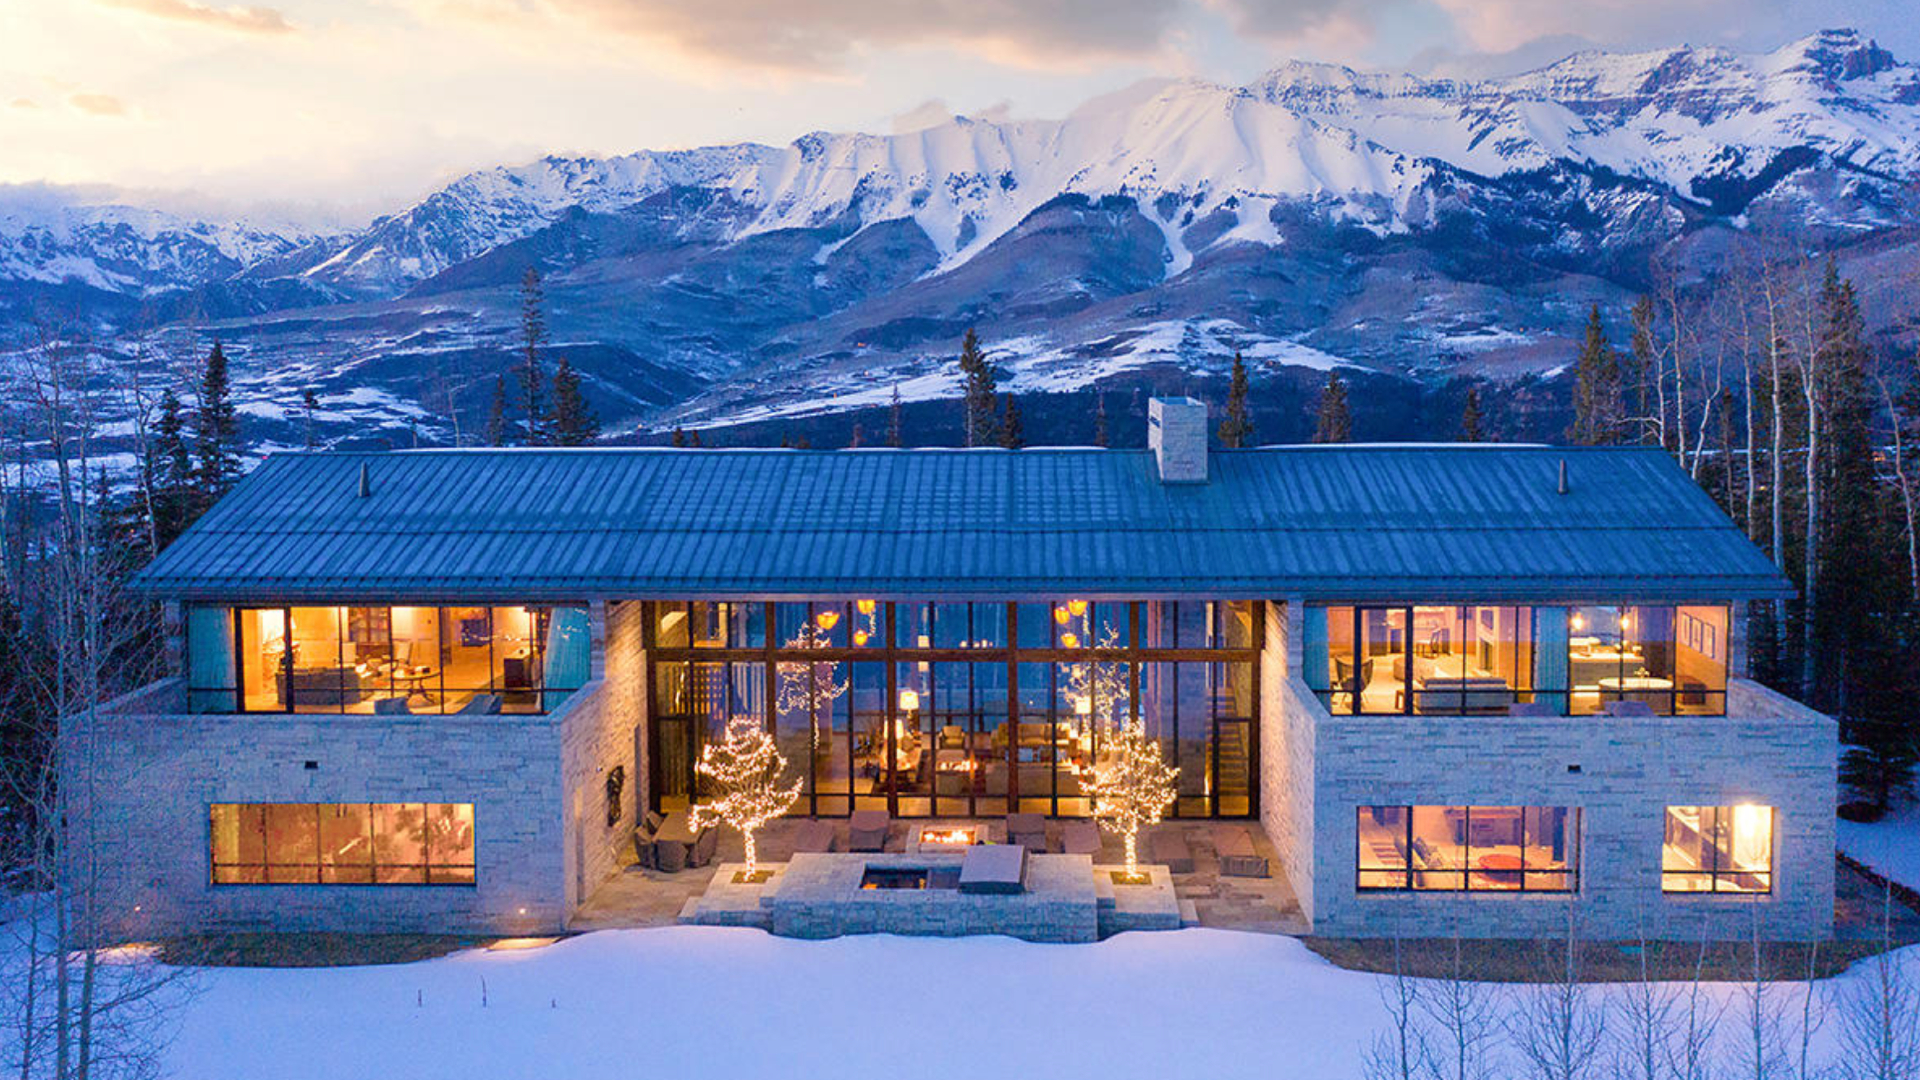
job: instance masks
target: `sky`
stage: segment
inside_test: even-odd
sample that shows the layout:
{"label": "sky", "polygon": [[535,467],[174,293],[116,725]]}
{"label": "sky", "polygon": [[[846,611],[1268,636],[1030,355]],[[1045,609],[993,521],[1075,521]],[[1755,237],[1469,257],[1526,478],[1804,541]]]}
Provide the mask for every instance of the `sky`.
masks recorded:
{"label": "sky", "polygon": [[887,130],[949,112],[1057,117],[1097,95],[1150,76],[1191,76],[1238,84],[1292,57],[1450,74],[1506,73],[1550,61],[1581,47],[1656,47],[1686,42],[1765,50],[1826,26],[1855,26],[1904,59],[1920,59],[1920,22],[1906,14],[1909,0],[597,0],[17,0],[0,1],[0,194],[16,199],[115,196],[190,212],[350,225],[402,208],[464,172],[552,153],[601,155],[749,140],[782,144],[811,130]]}

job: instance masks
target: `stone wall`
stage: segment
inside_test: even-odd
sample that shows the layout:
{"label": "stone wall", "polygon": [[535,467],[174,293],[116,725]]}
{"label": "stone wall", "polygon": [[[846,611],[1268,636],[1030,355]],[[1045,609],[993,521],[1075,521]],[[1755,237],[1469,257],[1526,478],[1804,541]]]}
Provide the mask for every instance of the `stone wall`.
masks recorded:
{"label": "stone wall", "polygon": [[1314,729],[1311,713],[1298,705],[1295,688],[1301,677],[1299,650],[1288,647],[1301,639],[1302,605],[1297,602],[1268,601],[1265,605],[1265,637],[1259,665],[1261,714],[1260,721],[1260,822],[1275,848],[1283,870],[1296,895],[1304,916],[1311,922],[1314,910]]}
{"label": "stone wall", "polygon": [[[127,702],[141,711],[103,711],[96,722],[93,782],[73,773],[67,779],[77,804],[75,843],[90,844],[99,856],[101,900],[112,924],[131,937],[241,929],[527,933],[562,929],[570,910],[563,809],[563,734],[579,746],[612,744],[584,737],[620,722],[627,705],[611,701],[608,684],[596,679],[547,716],[408,716],[340,714],[182,714],[178,694],[152,689]],[[476,886],[211,885],[208,806],[217,802],[461,802],[475,805]]]}
{"label": "stone wall", "polygon": [[[1329,716],[1295,678],[1295,697],[1315,726],[1313,924],[1315,933],[1337,936],[1534,936],[1564,932],[1568,901],[1564,895],[1360,892],[1355,888],[1357,807],[1365,805],[1533,805],[1578,807],[1582,813],[1581,873],[1576,908],[1581,931],[1592,938],[1746,936],[1756,913],[1768,939],[1795,940],[1830,936],[1833,914],[1837,730],[1832,720],[1743,679],[1732,683],[1728,717],[1549,717]],[[1775,807],[1774,888],[1761,897],[1663,894],[1659,882],[1666,805],[1730,805],[1747,802]]]}
{"label": "stone wall", "polygon": [[[635,744],[642,731],[645,696],[645,661],[642,650],[640,602],[596,603],[591,608],[595,677],[601,689],[588,707],[569,710],[560,728],[563,809],[565,906],[569,917],[619,867],[619,857],[629,844],[639,802],[641,758]],[[614,818],[610,822],[607,778],[617,768],[622,778]]]}

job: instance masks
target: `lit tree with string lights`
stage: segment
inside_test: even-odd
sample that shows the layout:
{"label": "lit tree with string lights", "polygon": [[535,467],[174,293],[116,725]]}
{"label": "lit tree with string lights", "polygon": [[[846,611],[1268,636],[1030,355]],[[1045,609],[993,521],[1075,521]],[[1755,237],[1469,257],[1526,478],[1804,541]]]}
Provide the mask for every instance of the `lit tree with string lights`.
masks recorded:
{"label": "lit tree with string lights", "polygon": [[802,787],[800,780],[785,788],[780,781],[787,768],[787,759],[779,753],[774,741],[756,717],[741,714],[729,720],[725,740],[705,746],[695,771],[712,781],[713,799],[693,808],[692,821],[695,829],[725,822],[739,830],[744,838],[746,876],[752,878],[756,871],[755,830],[786,812],[798,798]]}
{"label": "lit tree with string lights", "polygon": [[1109,743],[1104,760],[1094,766],[1092,780],[1086,790],[1094,799],[1094,818],[1122,836],[1125,844],[1126,877],[1137,880],[1140,876],[1137,864],[1137,836],[1141,828],[1158,823],[1175,800],[1178,769],[1165,763],[1158,742],[1148,736],[1143,723],[1132,719],[1123,725],[1119,733]]}

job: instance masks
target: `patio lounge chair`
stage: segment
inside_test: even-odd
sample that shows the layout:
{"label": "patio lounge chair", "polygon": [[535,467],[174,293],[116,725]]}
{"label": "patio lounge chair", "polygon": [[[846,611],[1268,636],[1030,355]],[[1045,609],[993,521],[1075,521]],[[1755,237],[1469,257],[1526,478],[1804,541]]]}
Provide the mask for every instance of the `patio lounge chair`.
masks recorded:
{"label": "patio lounge chair", "polygon": [[1183,831],[1176,827],[1157,829],[1149,837],[1149,848],[1152,862],[1166,865],[1171,873],[1178,874],[1192,873],[1194,869],[1194,857],[1185,839]]}
{"label": "patio lounge chair", "polygon": [[501,712],[502,700],[501,696],[496,694],[477,694],[458,710],[455,715],[495,715]]}
{"label": "patio lounge chair", "polygon": [[1064,825],[1062,831],[1062,851],[1067,854],[1083,854],[1098,858],[1101,851],[1102,844],[1098,825],[1090,821],[1074,821]]}
{"label": "patio lounge chair", "polygon": [[853,813],[849,821],[849,850],[855,852],[884,852],[891,823],[890,816],[883,810],[860,810]]}
{"label": "patio lounge chair", "polygon": [[1047,849],[1047,842],[1044,816],[1037,813],[1014,813],[1007,816],[1008,843],[1025,847],[1031,852],[1044,853]]}
{"label": "patio lounge chair", "polygon": [[709,826],[701,831],[689,850],[685,864],[691,868],[698,868],[710,865],[714,860],[717,849],[718,831],[717,827]]}
{"label": "patio lounge chair", "polygon": [[835,838],[834,828],[831,822],[819,819],[808,819],[795,830],[793,852],[798,853],[827,853],[833,850]]}
{"label": "patio lounge chair", "polygon": [[1250,831],[1244,828],[1235,828],[1227,831],[1221,838],[1218,850],[1220,871],[1223,875],[1266,878],[1269,872],[1267,859],[1257,853]]}

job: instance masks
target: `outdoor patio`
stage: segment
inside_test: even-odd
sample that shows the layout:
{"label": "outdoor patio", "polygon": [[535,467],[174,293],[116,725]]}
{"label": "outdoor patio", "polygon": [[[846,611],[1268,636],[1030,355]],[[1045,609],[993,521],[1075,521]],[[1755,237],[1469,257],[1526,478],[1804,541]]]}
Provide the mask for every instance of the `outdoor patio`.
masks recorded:
{"label": "outdoor patio", "polygon": [[[1196,821],[1163,823],[1155,829],[1178,831],[1194,856],[1193,872],[1172,875],[1177,896],[1191,904],[1200,926],[1278,934],[1303,934],[1308,929],[1269,840],[1256,822]],[[622,870],[600,886],[568,925],[572,931],[674,925],[688,899],[704,894],[718,866],[743,860],[742,838],[733,829],[721,828],[717,858],[706,867],[668,873],[638,867],[631,846],[622,856]],[[1267,857],[1269,878],[1221,875],[1219,849],[1224,838],[1239,828],[1251,833],[1257,854]],[[800,826],[807,819],[791,818],[772,822],[757,835],[758,856],[762,863],[782,863],[792,855]],[[905,852],[925,821],[894,820],[886,844],[887,852]],[[1123,863],[1123,843],[1102,831],[1102,850],[1095,863]],[[824,819],[835,827],[836,850],[847,851],[848,823],[843,819]],[[1062,820],[1047,822],[1049,850],[1060,850]],[[1004,835],[1004,819],[982,819],[999,837]]]}

